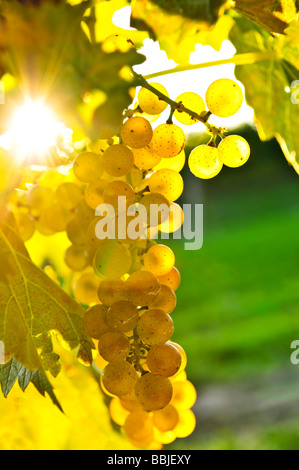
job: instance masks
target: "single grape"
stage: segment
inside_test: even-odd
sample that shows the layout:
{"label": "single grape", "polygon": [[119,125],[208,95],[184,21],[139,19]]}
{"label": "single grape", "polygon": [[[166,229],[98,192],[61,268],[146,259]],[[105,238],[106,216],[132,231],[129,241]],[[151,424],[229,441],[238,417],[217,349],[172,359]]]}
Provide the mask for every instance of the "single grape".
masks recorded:
{"label": "single grape", "polygon": [[175,432],[177,438],[185,438],[192,434],[195,429],[196,425],[196,419],[194,413],[189,409],[183,411],[182,410],[178,410],[179,416],[179,420],[176,426]]}
{"label": "single grape", "polygon": [[123,334],[117,331],[108,331],[103,334],[100,338],[98,345],[98,350],[103,359],[109,362],[113,362],[119,360],[125,360],[130,352],[130,342],[128,338]]}
{"label": "single grape", "polygon": [[175,407],[173,405],[169,404],[164,409],[155,411],[153,413],[153,422],[155,427],[160,431],[164,433],[171,431],[175,429],[179,421],[179,414]]}
{"label": "single grape", "polygon": [[103,372],[103,384],[107,391],[113,395],[120,396],[126,395],[131,392],[134,388],[139,377],[136,371],[132,365],[128,362],[124,360],[109,363],[105,368]]}
{"label": "single grape", "polygon": [[150,373],[145,373],[137,382],[135,388],[135,392],[137,400],[145,411],[154,411],[159,410],[164,408],[168,405],[171,400],[173,391],[171,382],[168,378],[157,375]]}
{"label": "single grape", "polygon": [[162,310],[167,313],[170,314],[173,312],[176,306],[177,302],[177,298],[175,293],[170,287],[165,285],[161,285],[161,289],[157,297],[154,302],[149,307],[154,308]]}
{"label": "single grape", "polygon": [[86,333],[92,338],[96,339],[100,339],[102,335],[108,331],[109,329],[107,322],[107,313],[108,309],[103,305],[98,305],[91,306],[85,313],[83,319],[83,323]]}
{"label": "single grape", "polygon": [[174,266],[175,262],[175,256],[172,250],[166,245],[156,244],[151,247],[144,255],[144,266],[145,270],[151,272],[156,276],[161,276],[168,273]]}
{"label": "single grape", "polygon": [[217,148],[207,145],[200,145],[193,150],[190,154],[189,159],[189,167],[192,173],[197,177],[203,179],[210,179],[218,175],[223,168],[223,164],[219,156],[219,152]]}
{"label": "single grape", "polygon": [[104,202],[113,206],[116,211],[118,210],[119,200],[120,197],[126,197],[126,204],[125,208],[130,206],[130,205],[134,204],[135,200],[135,193],[131,185],[123,181],[116,180],[109,183],[106,187],[104,191],[103,196]]}
{"label": "single grape", "polygon": [[73,288],[73,292],[76,299],[84,305],[88,305],[97,303],[98,301],[97,293],[100,281],[93,273],[83,273],[79,278],[74,284]]}
{"label": "single grape", "polygon": [[165,285],[169,287],[174,291],[176,291],[179,287],[181,283],[181,276],[179,270],[174,266],[167,274],[160,276],[158,276],[159,282],[160,280],[161,285]]}
{"label": "single grape", "polygon": [[82,271],[87,267],[88,263],[88,254],[85,248],[83,247],[78,246],[74,245],[72,245],[66,250],[64,258],[66,264],[71,270],[78,271]]}
{"label": "single grape", "polygon": [[168,343],[163,344],[159,344],[152,347],[148,353],[147,360],[146,362],[149,369],[152,373],[168,377],[174,376],[180,369],[181,363],[181,355],[177,348],[172,345]]}
{"label": "single grape", "polygon": [[162,124],[156,127],[153,133],[152,141],[151,142],[151,146],[154,152],[163,158],[171,158],[176,156],[180,154],[185,147],[186,143],[186,136],[183,130],[178,126],[174,124],[169,124],[165,123],[167,124]]}
{"label": "single grape", "polygon": [[101,245],[96,252],[93,263],[95,271],[99,276],[110,278],[118,278],[129,272],[132,262],[132,257],[128,248],[121,243],[117,240],[105,240]]}
{"label": "single grape", "polygon": [[152,149],[150,145],[146,146],[146,147],[138,149],[133,149],[134,160],[136,167],[140,168],[141,169],[148,170],[153,168],[160,163],[161,159],[161,157],[155,153]]}
{"label": "single grape", "polygon": [[173,383],[173,395],[171,403],[174,406],[178,409],[187,410],[193,407],[195,403],[197,398],[197,394],[196,390],[194,386],[190,381],[186,380],[187,381],[177,381]]}
{"label": "single grape", "polygon": [[184,182],[182,176],[174,170],[168,169],[160,169],[152,174],[149,179],[149,188],[151,192],[155,193],[159,193],[163,195],[169,202],[173,202],[177,200],[182,195],[184,187]]}
{"label": "single grape", "polygon": [[18,213],[16,216],[16,220],[18,231],[22,240],[25,242],[32,238],[34,234],[36,227],[36,225],[34,219],[29,215],[31,214],[22,213]]}
{"label": "single grape", "polygon": [[53,204],[54,199],[55,195],[54,191],[49,188],[43,187],[44,186],[34,185],[27,193],[27,200],[32,216],[38,216],[49,209]]}
{"label": "single grape", "polygon": [[100,301],[105,305],[109,307],[115,303],[121,301],[126,300],[125,284],[122,279],[114,279],[103,279],[100,284],[98,290],[98,296]]}
{"label": "single grape", "polygon": [[166,221],[169,216],[170,204],[168,200],[162,194],[156,193],[151,192],[146,194],[142,197],[140,201],[140,205],[146,209],[147,218],[144,220],[144,224],[151,226],[158,226],[162,223]]}
{"label": "single grape", "polygon": [[92,152],[85,152],[78,155],[74,162],[73,167],[74,174],[78,180],[82,182],[87,183],[93,182],[100,178],[103,172],[103,165],[101,157],[97,154]]}
{"label": "single grape", "polygon": [[[142,87],[138,94],[138,102],[140,107],[142,111],[150,115],[156,115],[161,114],[167,107],[169,105],[155,94],[146,88]],[[166,96],[169,97],[168,93],[164,86],[158,83],[150,83],[151,87],[152,86],[158,91],[162,93]]]}
{"label": "single grape", "polygon": [[149,413],[142,411],[133,411],[128,415],[124,424],[124,429],[125,433],[132,443],[138,447],[147,447],[151,442],[153,438],[153,423],[152,418]]}
{"label": "single grape", "polygon": [[106,173],[107,173],[111,176],[120,177],[128,174],[133,167],[134,163],[134,156],[132,152],[126,145],[120,144],[114,144],[109,147],[103,154],[103,167]]}
{"label": "single grape", "polygon": [[71,182],[67,182],[60,185],[56,190],[56,196],[57,200],[62,207],[73,212],[83,197],[82,191],[80,187],[76,184]]}
{"label": "single grape", "polygon": [[229,117],[237,113],[241,107],[243,102],[243,94],[241,89],[239,85],[234,81],[230,79],[220,79],[213,82],[209,87],[206,93],[206,101],[209,111],[213,114],[219,117]]}
{"label": "single grape", "polygon": [[167,314],[163,311],[158,309],[148,309],[139,319],[137,325],[137,332],[142,342],[146,344],[151,346],[164,343],[168,341],[171,337],[174,331],[174,324],[172,318]]}
{"label": "single grape", "polygon": [[68,223],[66,227],[66,232],[69,239],[72,243],[72,244],[80,246],[85,247],[85,246],[87,242],[87,228],[83,223],[82,219],[77,215],[75,215]]}
{"label": "single grape", "polygon": [[136,117],[129,118],[123,125],[121,131],[121,136],[124,143],[130,147],[134,149],[139,149],[147,146],[151,142],[153,135],[153,130],[151,125],[148,120],[142,117]]}
{"label": "single grape", "polygon": [[159,225],[159,228],[160,232],[165,233],[169,233],[167,234],[173,233],[180,229],[182,227],[184,220],[184,214],[182,209],[179,205],[175,203],[171,203],[169,210],[169,217],[163,222]]}
{"label": "single grape", "polygon": [[120,426],[124,426],[126,419],[130,413],[130,412],[123,407],[119,398],[117,397],[113,397],[109,405],[109,411],[111,418],[116,424]]}
{"label": "single grape", "polygon": [[[193,92],[185,92],[178,96],[175,102],[181,102],[185,108],[187,108],[195,113],[199,115],[205,111],[205,104],[203,99],[197,94]],[[174,113],[174,117],[182,124],[187,125],[191,125],[197,123],[199,121],[184,111],[176,110]]]}
{"label": "single grape", "polygon": [[153,168],[156,171],[162,169],[168,169],[175,170],[178,174],[184,168],[186,160],[186,155],[185,150],[182,150],[177,156],[169,158],[162,158],[160,162]]}
{"label": "single grape", "polygon": [[54,203],[52,206],[47,209],[46,213],[47,225],[50,230],[56,233],[59,232],[63,232],[67,230],[67,226],[72,218],[72,213],[67,209],[58,203]]}
{"label": "single grape", "polygon": [[97,180],[93,182],[88,184],[85,189],[84,197],[86,202],[88,206],[94,210],[96,210],[98,206],[104,203],[104,199],[103,195],[106,187],[107,187],[107,181],[102,179],[97,179]]}
{"label": "single grape", "polygon": [[107,317],[108,324],[110,328],[115,329],[123,333],[131,331],[136,327],[139,317],[138,310],[136,306],[132,303],[124,300],[113,303],[109,309]]}
{"label": "single grape", "polygon": [[153,302],[158,295],[161,287],[160,283],[154,274],[144,271],[137,271],[132,273],[125,283],[125,287],[127,299],[137,306],[143,307],[148,306]]}
{"label": "single grape", "polygon": [[236,135],[232,135],[223,139],[219,145],[218,149],[220,158],[224,165],[232,168],[236,168],[241,166],[245,164],[248,160],[250,156],[251,150],[249,145],[247,141],[243,137]]}

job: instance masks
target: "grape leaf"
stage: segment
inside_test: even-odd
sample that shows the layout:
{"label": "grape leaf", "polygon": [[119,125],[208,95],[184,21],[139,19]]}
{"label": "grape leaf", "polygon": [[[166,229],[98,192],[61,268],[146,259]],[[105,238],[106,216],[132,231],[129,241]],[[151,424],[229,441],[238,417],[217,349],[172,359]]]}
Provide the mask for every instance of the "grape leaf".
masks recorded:
{"label": "grape leaf", "polygon": [[222,43],[227,37],[229,28],[227,27],[230,23],[230,19],[224,18],[222,22],[222,27],[217,28],[217,41],[215,40],[214,27],[219,16],[221,20],[221,9],[226,7],[227,2],[223,1],[203,1],[195,2],[190,0],[186,1],[180,0],[167,1],[159,0],[132,0],[131,5],[132,11],[131,22],[132,26],[141,29],[146,27],[152,38],[158,40],[161,48],[166,51],[169,59],[173,59],[178,64],[186,64],[189,62],[190,54],[194,49],[197,43],[208,44],[211,33],[213,45],[219,50]]}
{"label": "grape leaf", "polygon": [[0,379],[1,389],[4,397],[7,397],[9,393],[17,380],[20,387],[24,392],[31,382],[41,395],[45,396],[45,392],[49,395],[55,405],[63,412],[63,410],[60,404],[46,375],[39,370],[31,371],[23,366],[14,359],[13,358],[4,365],[0,366]]}
{"label": "grape leaf", "polygon": [[41,270],[33,264],[23,243],[18,236],[13,219],[10,216],[0,232],[0,259],[5,261],[5,266],[10,266],[6,277],[0,277],[0,340],[5,344],[5,353],[13,357],[22,365],[32,371],[38,370],[42,373],[48,369],[54,377],[60,371],[59,356],[53,352],[53,345],[51,336],[54,332],[59,334],[66,346],[70,349],[78,348],[78,359],[87,364],[91,364],[92,360],[91,351],[93,344],[84,331],[82,318],[85,311]]}
{"label": "grape leaf", "polygon": [[293,21],[285,31],[285,35],[273,37],[263,29],[245,18],[238,17],[229,37],[239,53],[251,52],[264,54],[264,60],[259,60],[252,64],[236,66],[235,76],[245,85],[247,103],[254,109],[259,135],[262,140],[268,140],[275,137],[278,141],[288,161],[299,174],[299,135],[295,124],[299,119],[299,105],[293,102],[290,90],[292,84],[298,77],[299,66],[298,62],[299,52],[299,21]]}
{"label": "grape leaf", "polygon": [[244,16],[248,18],[262,27],[268,31],[277,33],[282,34],[285,30],[288,25],[288,23],[277,17],[274,13],[278,6],[279,6],[279,2],[276,0],[236,0],[235,5],[236,10]]}

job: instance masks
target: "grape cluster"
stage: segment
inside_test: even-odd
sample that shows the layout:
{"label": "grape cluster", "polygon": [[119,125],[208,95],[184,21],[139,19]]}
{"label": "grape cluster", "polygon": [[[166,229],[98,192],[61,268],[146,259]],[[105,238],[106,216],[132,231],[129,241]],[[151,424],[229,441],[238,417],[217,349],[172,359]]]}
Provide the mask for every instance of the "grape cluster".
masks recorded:
{"label": "grape cluster", "polygon": [[[211,84],[206,94],[207,112],[205,102],[198,94],[187,92],[182,94],[174,101],[170,100],[167,90],[158,83],[142,86],[137,95],[137,106],[124,116],[123,124],[118,135],[111,139],[91,143],[75,158],[67,175],[57,169],[49,169],[44,173],[36,175],[31,186],[22,183],[11,199],[21,237],[25,241],[29,240],[36,230],[46,236],[65,231],[70,243],[65,253],[65,263],[73,273],[72,292],[77,301],[87,308],[82,322],[87,333],[95,342],[97,350],[94,360],[102,371],[101,380],[103,391],[111,398],[110,407],[111,418],[119,425],[132,443],[139,448],[155,448],[192,433],[195,427],[195,416],[191,409],[196,401],[196,390],[186,376],[187,355],[181,346],[173,342],[174,324],[172,315],[177,303],[176,293],[182,279],[176,265],[175,254],[168,246],[155,241],[155,234],[175,232],[183,223],[183,213],[177,201],[183,193],[184,181],[180,173],[186,162],[186,136],[181,126],[173,123],[173,115],[179,124],[190,125],[200,122],[206,125],[211,138],[209,143],[197,147],[189,154],[190,171],[199,178],[208,179],[217,175],[224,165],[235,168],[244,164],[249,158],[250,148],[246,140],[238,136],[225,136],[225,131],[209,124],[209,116],[229,117],[239,110],[243,101],[242,91],[233,80],[221,79]],[[121,48],[125,51],[132,47],[132,43],[118,36],[108,38],[103,45],[108,53]],[[130,236],[128,231],[142,207],[147,213],[136,225],[136,237]],[[153,122],[170,106],[170,118],[164,123],[154,126]],[[99,237],[96,230],[99,225],[111,229],[114,236]],[[114,208],[113,215],[97,214],[96,209],[103,204]],[[150,217],[153,205],[164,207],[155,218]],[[136,207],[136,214],[127,214],[127,208]],[[120,206],[119,199],[125,197],[125,206]]]}

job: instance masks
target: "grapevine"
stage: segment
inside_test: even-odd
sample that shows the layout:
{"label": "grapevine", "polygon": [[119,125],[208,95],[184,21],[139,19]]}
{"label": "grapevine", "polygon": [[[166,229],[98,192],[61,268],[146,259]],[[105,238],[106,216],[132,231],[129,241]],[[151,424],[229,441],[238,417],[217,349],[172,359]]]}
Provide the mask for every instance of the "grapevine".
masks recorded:
{"label": "grapevine", "polygon": [[[224,165],[235,168],[246,163],[250,154],[249,144],[239,136],[227,136],[227,130],[211,124],[212,114],[223,117],[231,116],[239,110],[243,101],[242,91],[235,81],[223,79],[211,84],[204,99],[198,94],[186,92],[173,99],[162,85],[149,82],[132,70],[132,74],[139,87],[133,107],[124,111],[120,133],[109,140],[102,139],[88,144],[85,150],[74,157],[69,175],[62,182],[58,172],[51,170],[51,189],[44,174],[28,189],[20,188],[11,195],[11,203],[22,239],[27,242],[36,230],[46,236],[65,231],[71,244],[66,251],[64,261],[73,274],[71,289],[74,297],[86,310],[83,321],[85,331],[95,344],[94,366],[101,371],[101,387],[110,400],[109,408],[112,420],[118,424],[131,443],[138,448],[158,449],[178,438],[186,437],[194,431],[196,422],[192,408],[196,400],[196,391],[186,374],[187,357],[183,347],[172,341],[175,328],[176,293],[180,286],[181,275],[176,266],[175,254],[170,248],[151,237],[152,233],[171,233],[183,225],[183,214],[177,202],[184,190],[184,182],[180,172],[185,164],[187,139],[181,124],[192,125],[200,122],[206,129],[208,142],[191,150],[188,162],[190,170],[198,178],[209,179],[219,174]],[[142,227],[146,237],[129,237],[127,230],[135,215],[123,219],[123,211],[132,205],[145,207],[147,214]],[[103,50],[107,53],[132,47],[132,43],[118,36],[108,38],[103,44]],[[171,220],[168,211],[160,213],[155,225],[149,216],[150,209],[155,204],[176,208]],[[97,229],[105,223],[112,231],[114,237],[98,238]],[[114,215],[107,219],[107,214],[96,214],[95,210],[102,204],[114,208]],[[168,108],[170,113],[162,124],[156,125],[150,117],[160,117]],[[119,198],[125,198],[125,207],[119,205]]]}

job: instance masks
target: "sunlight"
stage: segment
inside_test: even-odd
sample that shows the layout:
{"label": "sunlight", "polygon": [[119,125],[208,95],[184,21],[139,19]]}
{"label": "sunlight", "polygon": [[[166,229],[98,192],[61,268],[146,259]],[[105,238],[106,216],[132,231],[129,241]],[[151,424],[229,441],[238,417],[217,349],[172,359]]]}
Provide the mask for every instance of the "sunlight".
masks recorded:
{"label": "sunlight", "polygon": [[43,100],[34,100],[27,98],[22,105],[16,107],[9,124],[9,130],[2,138],[6,148],[13,151],[13,153],[18,162],[23,162],[25,159],[34,160],[37,156],[39,161],[45,160],[50,150],[56,144],[57,139],[61,132],[63,124],[58,122],[56,117],[52,110],[45,105]]}

